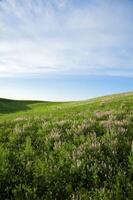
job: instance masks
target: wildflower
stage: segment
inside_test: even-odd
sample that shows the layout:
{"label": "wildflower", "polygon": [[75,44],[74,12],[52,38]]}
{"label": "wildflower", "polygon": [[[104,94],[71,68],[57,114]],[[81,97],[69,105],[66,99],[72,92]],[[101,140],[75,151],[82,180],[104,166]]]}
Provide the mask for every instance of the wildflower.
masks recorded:
{"label": "wildflower", "polygon": [[101,119],[99,118],[107,117],[113,113],[113,111],[111,110],[110,110],[103,112],[99,111],[94,114],[96,117],[96,118]]}

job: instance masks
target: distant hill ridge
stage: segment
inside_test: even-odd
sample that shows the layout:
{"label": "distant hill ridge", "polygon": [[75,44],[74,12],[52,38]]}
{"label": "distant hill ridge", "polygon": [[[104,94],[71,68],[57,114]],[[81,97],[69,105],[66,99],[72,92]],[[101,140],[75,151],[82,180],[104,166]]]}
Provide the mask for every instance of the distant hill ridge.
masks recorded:
{"label": "distant hill ridge", "polygon": [[2,98],[0,98],[0,114],[5,114],[17,112],[22,111],[28,111],[28,110],[33,108],[35,105],[37,110],[37,105],[39,105],[39,110],[42,105],[43,110],[47,105],[47,107],[51,106],[58,105],[58,106],[62,104],[65,105],[70,104],[75,105],[79,105],[79,103],[83,105],[84,104],[88,102],[90,103],[93,102],[98,101],[102,101],[109,98],[110,100],[118,97],[131,96],[133,95],[133,92],[128,92],[124,93],[121,93],[110,95],[103,96],[90,99],[80,101],[76,101],[60,102],[45,101],[37,100],[17,100]]}

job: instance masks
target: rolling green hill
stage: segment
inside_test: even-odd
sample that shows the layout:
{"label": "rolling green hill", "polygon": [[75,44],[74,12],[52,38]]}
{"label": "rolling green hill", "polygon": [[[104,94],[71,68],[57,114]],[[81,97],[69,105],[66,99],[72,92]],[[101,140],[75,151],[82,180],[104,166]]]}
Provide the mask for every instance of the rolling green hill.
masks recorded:
{"label": "rolling green hill", "polygon": [[20,101],[0,99],[0,199],[16,199],[21,200],[26,199],[45,200],[63,200],[67,199],[76,200],[80,199],[87,200],[119,200],[132,199],[133,193],[133,92],[101,97],[85,101],[69,102],[53,102],[31,101]]}

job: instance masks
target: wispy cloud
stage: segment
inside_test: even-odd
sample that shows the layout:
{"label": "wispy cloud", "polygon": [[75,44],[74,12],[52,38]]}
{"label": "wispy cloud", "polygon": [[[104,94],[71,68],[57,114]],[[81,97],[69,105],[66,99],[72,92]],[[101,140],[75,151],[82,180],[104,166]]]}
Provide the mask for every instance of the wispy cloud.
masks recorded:
{"label": "wispy cloud", "polygon": [[74,74],[78,73],[87,74],[105,75],[133,76],[133,28],[132,24],[133,18],[133,2],[130,0],[119,0],[115,1],[107,0],[85,0],[81,1],[77,0],[26,0],[2,0],[0,3],[0,76],[11,76],[52,73],[67,73]]}

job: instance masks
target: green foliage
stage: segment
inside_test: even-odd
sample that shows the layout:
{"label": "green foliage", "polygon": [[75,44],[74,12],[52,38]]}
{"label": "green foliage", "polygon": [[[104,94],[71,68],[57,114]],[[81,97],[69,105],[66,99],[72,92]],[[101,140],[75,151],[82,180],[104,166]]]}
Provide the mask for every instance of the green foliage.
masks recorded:
{"label": "green foliage", "polygon": [[[128,200],[132,199],[133,193],[133,93],[128,93],[119,95],[109,96],[88,101],[78,102],[56,103],[44,102],[25,102],[28,109],[21,109],[23,102],[19,102],[19,109],[15,110],[15,106],[11,108],[10,101],[0,100],[0,110],[1,114],[0,119],[0,199],[31,200],[79,200]],[[8,114],[8,105],[10,108],[9,112],[14,108],[14,113]],[[6,103],[7,114],[2,114],[6,112],[4,105],[2,108],[3,103]]]}

